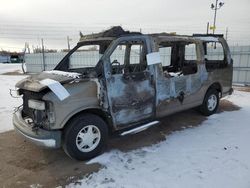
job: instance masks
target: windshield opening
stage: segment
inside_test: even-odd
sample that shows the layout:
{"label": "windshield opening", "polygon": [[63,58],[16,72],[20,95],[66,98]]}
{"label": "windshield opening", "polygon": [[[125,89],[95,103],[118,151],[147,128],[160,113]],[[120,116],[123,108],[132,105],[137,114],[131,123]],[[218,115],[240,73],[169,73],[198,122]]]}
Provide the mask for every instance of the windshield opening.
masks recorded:
{"label": "windshield opening", "polygon": [[95,67],[95,66],[101,57],[103,55],[99,53],[100,46],[98,45],[83,45],[85,46],[80,46],[76,51],[69,56],[69,70],[74,69],[84,68],[89,67]]}
{"label": "windshield opening", "polygon": [[82,74],[83,76],[90,77],[96,77],[95,68],[97,64],[112,41],[113,40],[108,40],[104,41],[87,41],[78,43],[78,45],[70,51],[56,67],[55,70],[58,70],[70,72],[76,72]]}

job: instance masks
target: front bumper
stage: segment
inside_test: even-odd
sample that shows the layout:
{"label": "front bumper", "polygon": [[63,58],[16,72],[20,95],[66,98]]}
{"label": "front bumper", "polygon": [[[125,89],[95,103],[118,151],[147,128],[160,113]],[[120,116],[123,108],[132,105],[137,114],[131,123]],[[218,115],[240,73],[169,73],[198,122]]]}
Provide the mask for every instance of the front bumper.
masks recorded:
{"label": "front bumper", "polygon": [[19,110],[13,114],[13,124],[16,131],[22,135],[28,140],[31,142],[36,144],[37,145],[46,147],[51,148],[57,148],[61,147],[61,131],[57,130],[58,131],[52,131],[45,130],[40,128],[35,130],[32,130],[32,128],[29,124],[25,122],[21,114],[21,109]]}

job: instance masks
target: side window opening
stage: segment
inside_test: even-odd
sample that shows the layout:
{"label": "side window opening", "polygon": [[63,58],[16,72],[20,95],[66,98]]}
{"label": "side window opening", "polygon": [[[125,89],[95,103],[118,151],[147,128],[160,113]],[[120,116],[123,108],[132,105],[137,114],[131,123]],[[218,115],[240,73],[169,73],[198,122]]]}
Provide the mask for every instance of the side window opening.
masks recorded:
{"label": "side window opening", "polygon": [[126,48],[127,48],[125,44],[121,44],[117,46],[113,52],[110,57],[110,61],[112,70],[112,74],[121,74],[124,67],[125,62]]}
{"label": "side window opening", "polygon": [[159,44],[159,49],[161,60],[163,70],[166,77],[173,77],[194,74],[197,72],[197,57],[196,44],[192,43],[178,41],[178,42],[164,42]]}
{"label": "side window opening", "polygon": [[171,52],[172,48],[171,47],[167,47],[161,46],[163,47],[159,47],[160,56],[162,65],[163,67],[170,66],[171,62]]}
{"label": "side window opening", "polygon": [[197,59],[196,49],[196,45],[193,43],[185,45],[185,60],[187,61],[191,60],[189,61],[196,61]]}
{"label": "side window opening", "polygon": [[118,45],[111,55],[110,58],[111,65],[114,61],[118,61],[116,62],[120,63],[121,66],[124,66],[125,58],[126,45],[122,44]]}
{"label": "side window opening", "polygon": [[197,57],[196,44],[194,43],[189,43],[191,44],[186,44],[185,47],[185,56],[183,65],[182,70],[183,74],[186,75],[191,74],[195,74],[197,71]]}
{"label": "side window opening", "polygon": [[127,74],[132,73],[141,72],[145,70],[147,66],[146,61],[146,57],[144,43],[140,41],[126,41],[119,45],[118,45],[111,55],[110,57],[110,61],[112,69],[112,74]]}
{"label": "side window opening", "polygon": [[208,71],[211,71],[215,69],[223,68],[227,67],[227,61],[226,63],[225,53],[222,44],[219,42],[204,42],[204,43],[205,59],[206,67]]}
{"label": "side window opening", "polygon": [[126,67],[125,72],[133,73],[140,72],[144,71],[147,67],[146,60],[145,48],[143,44],[144,43],[133,43],[128,47],[130,48],[129,59],[129,65]]}

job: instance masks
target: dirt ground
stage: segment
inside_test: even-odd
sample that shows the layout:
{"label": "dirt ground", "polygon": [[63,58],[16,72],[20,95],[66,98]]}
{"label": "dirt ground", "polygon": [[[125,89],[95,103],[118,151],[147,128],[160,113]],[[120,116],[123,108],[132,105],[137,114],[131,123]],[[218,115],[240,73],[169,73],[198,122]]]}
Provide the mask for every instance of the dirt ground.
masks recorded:
{"label": "dirt ground", "polygon": [[[18,135],[13,130],[8,132],[2,133],[0,135],[0,186],[5,187],[19,188],[20,187],[30,187],[30,185],[34,185],[37,187],[55,187],[61,185],[66,185],[72,182],[77,183],[77,180],[88,174],[98,171],[102,167],[98,164],[87,165],[86,162],[81,162],[70,159],[61,149],[55,150],[51,150],[38,147],[26,141],[25,139]],[[174,131],[197,126],[207,118],[203,116],[200,113],[193,109],[169,116],[161,120],[161,124],[160,124],[145,131],[137,134],[124,137],[112,138],[109,142],[106,151],[114,149],[118,149],[124,152],[157,143],[165,139],[167,135]],[[218,112],[239,110],[239,107],[226,100],[222,100]]]}
{"label": "dirt ground", "polygon": [[0,75],[25,75],[23,73],[17,70],[15,71],[3,73]]}
{"label": "dirt ground", "polygon": [[240,91],[250,92],[250,86],[233,86],[234,89]]}

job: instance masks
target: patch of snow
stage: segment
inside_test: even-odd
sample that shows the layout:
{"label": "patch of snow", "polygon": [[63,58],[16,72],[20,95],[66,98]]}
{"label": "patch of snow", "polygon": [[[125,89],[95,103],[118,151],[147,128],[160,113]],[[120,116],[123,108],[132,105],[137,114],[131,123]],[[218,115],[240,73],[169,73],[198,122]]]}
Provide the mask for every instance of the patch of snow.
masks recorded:
{"label": "patch of snow", "polygon": [[95,163],[101,163],[104,167],[99,172],[93,173],[80,181],[81,185],[70,184],[68,187],[113,187],[117,188],[122,187],[150,188],[153,187],[161,188],[165,187],[178,188],[182,187],[201,188],[221,187],[234,188],[250,188],[250,151],[249,147],[250,139],[250,102],[249,104],[250,93],[235,91],[233,95],[226,98],[235,104],[242,107],[239,111],[225,112],[211,116],[198,127],[177,131],[172,134],[167,136],[165,141],[155,145],[127,152],[122,152],[118,150],[114,150],[103,154],[89,161],[88,164]]}
{"label": "patch of snow", "polygon": [[172,72],[164,71],[164,74],[168,76],[169,78],[169,76],[172,77],[176,77],[183,76],[182,72]]}
{"label": "patch of snow", "polygon": [[169,75],[173,77],[176,77],[184,75],[180,72],[175,72],[177,73],[173,72],[168,72]]}
{"label": "patch of snow", "polygon": [[46,73],[58,75],[69,77],[74,78],[79,78],[81,74],[73,72],[69,72],[54,70],[50,71],[43,71]]}
{"label": "patch of snow", "polygon": [[3,132],[14,129],[13,128],[12,121],[12,115],[15,107],[17,107],[21,105],[22,103],[22,98],[12,98],[9,93],[9,89],[15,89],[15,85],[17,82],[18,81],[26,77],[27,76],[16,76],[4,75],[0,75],[0,119],[1,120],[0,125],[0,133]]}
{"label": "patch of snow", "polygon": [[9,72],[20,72],[21,74],[22,70],[22,64],[5,64],[1,63],[0,66],[0,74],[1,74]]}

